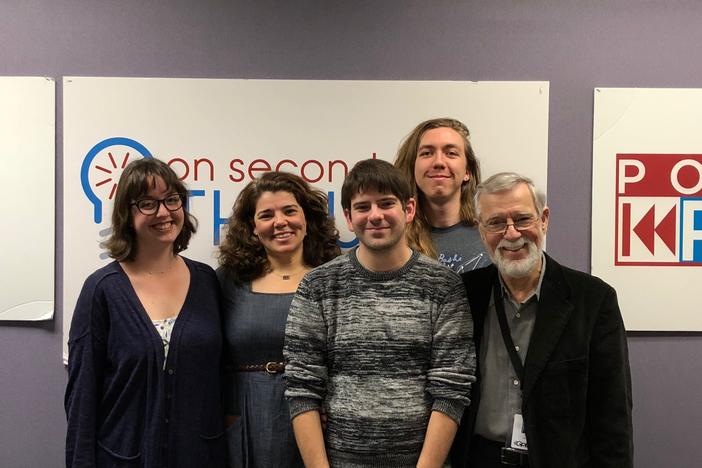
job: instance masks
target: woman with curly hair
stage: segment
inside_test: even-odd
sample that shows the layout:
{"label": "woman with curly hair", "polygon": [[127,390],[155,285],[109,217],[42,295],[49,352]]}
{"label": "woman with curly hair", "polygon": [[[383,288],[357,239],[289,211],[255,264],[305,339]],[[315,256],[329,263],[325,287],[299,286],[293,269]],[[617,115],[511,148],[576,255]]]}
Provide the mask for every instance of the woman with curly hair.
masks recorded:
{"label": "woman with curly hair", "polygon": [[281,172],[269,172],[245,186],[235,202],[224,242],[220,248],[218,273],[223,295],[223,329],[232,363],[228,388],[226,392],[230,465],[234,467],[303,467],[294,438],[287,403],[284,398],[285,384],[283,378],[284,366],[282,353],[287,316],[292,298],[302,277],[311,269],[339,255],[338,232],[328,213],[328,201],[324,193],[311,187],[298,176]]}

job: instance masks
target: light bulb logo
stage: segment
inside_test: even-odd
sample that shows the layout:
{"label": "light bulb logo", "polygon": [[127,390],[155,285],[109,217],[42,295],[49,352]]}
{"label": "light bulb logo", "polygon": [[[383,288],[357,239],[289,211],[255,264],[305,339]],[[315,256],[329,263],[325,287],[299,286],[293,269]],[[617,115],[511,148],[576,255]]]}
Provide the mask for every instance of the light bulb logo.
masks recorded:
{"label": "light bulb logo", "polygon": [[[86,154],[81,167],[81,185],[86,196],[93,206],[93,219],[96,224],[101,224],[103,213],[103,199],[113,200],[120,174],[129,161],[135,158],[152,158],[151,154],[147,148],[140,143],[132,139],[123,137],[112,137],[98,143]],[[102,195],[100,197],[96,191]]]}

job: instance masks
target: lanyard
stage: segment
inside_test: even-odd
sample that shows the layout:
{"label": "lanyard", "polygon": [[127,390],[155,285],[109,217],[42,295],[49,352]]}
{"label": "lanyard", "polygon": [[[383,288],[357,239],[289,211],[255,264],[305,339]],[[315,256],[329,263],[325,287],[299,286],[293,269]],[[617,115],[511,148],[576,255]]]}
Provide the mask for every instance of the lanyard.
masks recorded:
{"label": "lanyard", "polygon": [[502,295],[500,292],[501,287],[498,279],[494,284],[493,293],[493,297],[496,313],[500,327],[502,337],[510,358],[513,367],[520,381],[520,388],[522,383],[524,374],[524,366],[515,348],[508,325]]}

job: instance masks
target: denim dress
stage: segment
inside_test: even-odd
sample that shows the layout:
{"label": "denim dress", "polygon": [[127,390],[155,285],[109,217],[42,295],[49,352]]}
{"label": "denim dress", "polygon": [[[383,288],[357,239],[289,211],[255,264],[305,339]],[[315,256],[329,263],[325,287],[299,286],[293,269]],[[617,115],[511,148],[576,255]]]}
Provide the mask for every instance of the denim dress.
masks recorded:
{"label": "denim dress", "polygon": [[231,402],[229,410],[240,417],[227,429],[227,440],[229,451],[229,463],[231,467],[262,468],[304,467],[295,442],[287,403],[284,397],[285,387],[283,373],[270,373],[263,371],[238,371],[242,366],[284,362],[282,353],[287,316],[294,293],[253,293],[249,284],[237,287],[227,280],[227,275],[220,269],[218,273],[222,287],[222,303],[224,336],[231,363],[232,372],[226,396]]}

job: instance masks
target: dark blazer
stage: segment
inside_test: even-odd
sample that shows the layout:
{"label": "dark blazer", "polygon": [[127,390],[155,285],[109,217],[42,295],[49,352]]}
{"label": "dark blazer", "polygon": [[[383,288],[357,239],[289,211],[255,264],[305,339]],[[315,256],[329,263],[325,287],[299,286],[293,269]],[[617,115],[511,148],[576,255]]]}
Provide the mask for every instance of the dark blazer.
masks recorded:
{"label": "dark blazer", "polygon": [[[522,412],[529,446],[530,468],[566,468],[594,467],[631,468],[633,464],[633,449],[631,412],[632,408],[631,385],[626,336],[614,289],[598,278],[562,266],[546,255],[546,265],[535,323],[526,359],[522,391],[523,399]],[[479,351],[493,284],[498,281],[496,266],[491,266],[462,274],[468,294],[474,321],[474,338]],[[465,467],[480,400],[480,384],[474,386],[472,403],[465,413],[451,451],[452,468]]]}

